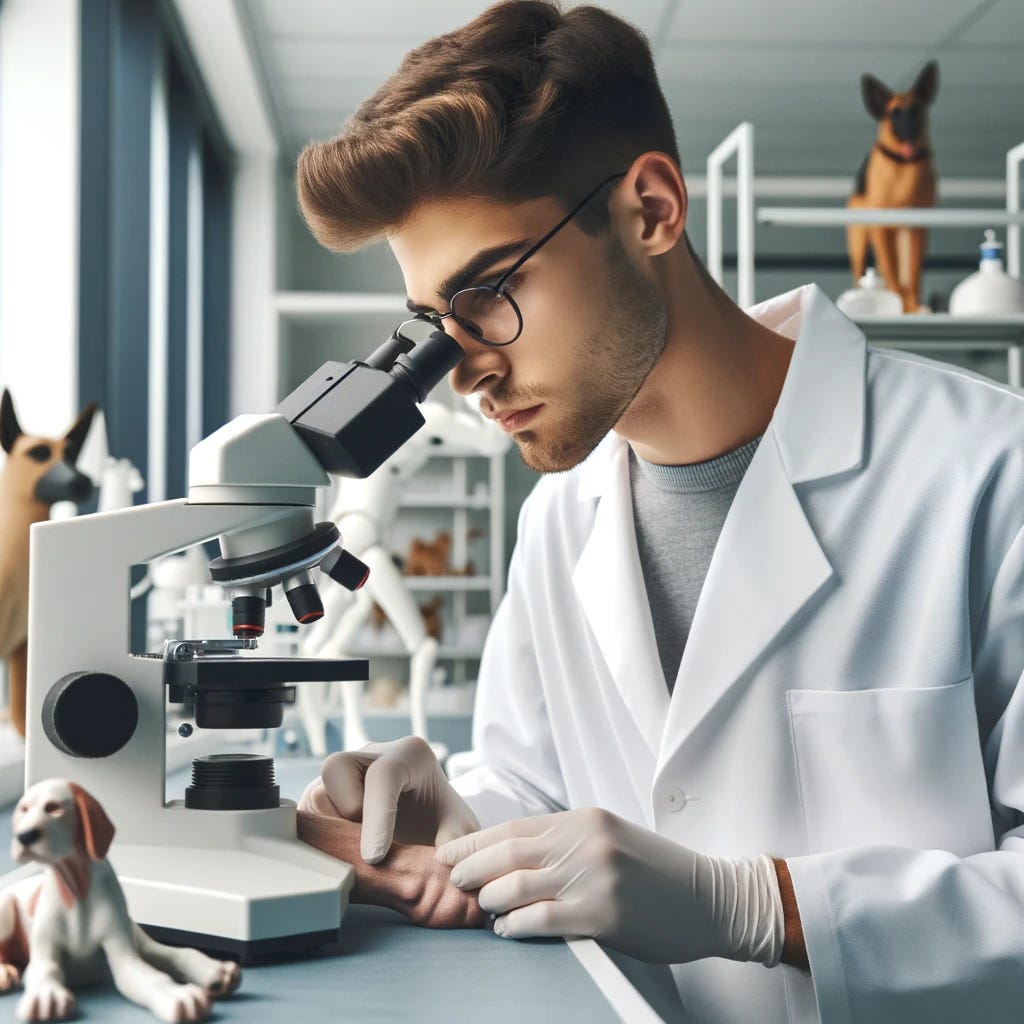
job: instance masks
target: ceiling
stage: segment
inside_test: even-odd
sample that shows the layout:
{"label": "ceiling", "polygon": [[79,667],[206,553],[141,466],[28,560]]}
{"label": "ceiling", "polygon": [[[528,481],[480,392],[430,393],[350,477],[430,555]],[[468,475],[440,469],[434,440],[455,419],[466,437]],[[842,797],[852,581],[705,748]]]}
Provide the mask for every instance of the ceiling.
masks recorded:
{"label": "ceiling", "polygon": [[[932,114],[931,130],[940,175],[997,178],[1005,175],[1005,151],[1024,140],[1024,2],[1018,0],[691,0],[617,0],[601,4],[639,27],[650,38],[662,87],[672,111],[684,167],[701,174],[707,154],[743,119],[755,126],[755,167],[758,174],[828,175],[854,173],[875,133],[862,104],[858,77],[868,70],[893,88],[906,88],[928,58],[939,60],[941,86]],[[406,51],[430,37],[465,23],[489,5],[479,0],[238,0],[263,77],[267,96],[283,150],[294,155],[308,140],[330,136],[367,96],[395,69]]]}

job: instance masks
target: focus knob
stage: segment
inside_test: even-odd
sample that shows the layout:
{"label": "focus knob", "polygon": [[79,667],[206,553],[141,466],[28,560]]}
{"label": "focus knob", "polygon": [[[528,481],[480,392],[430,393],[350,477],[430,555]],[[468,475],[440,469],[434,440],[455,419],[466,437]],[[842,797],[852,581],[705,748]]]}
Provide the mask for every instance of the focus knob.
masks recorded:
{"label": "focus knob", "polygon": [[66,754],[77,757],[93,758],[108,757],[122,749],[132,737],[138,722],[138,705],[134,693],[124,681],[108,673],[81,671],[62,676],[52,687],[43,702],[42,721],[44,732],[52,744]]}

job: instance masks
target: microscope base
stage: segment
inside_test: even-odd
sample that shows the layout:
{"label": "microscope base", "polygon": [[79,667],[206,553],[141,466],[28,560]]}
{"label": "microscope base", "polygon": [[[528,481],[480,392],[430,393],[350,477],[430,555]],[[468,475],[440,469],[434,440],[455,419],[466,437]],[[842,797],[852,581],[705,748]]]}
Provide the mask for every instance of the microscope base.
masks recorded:
{"label": "microscope base", "polygon": [[147,925],[139,925],[152,939],[168,945],[190,947],[219,958],[234,960],[242,966],[248,966],[269,960],[299,958],[322,946],[336,941],[341,935],[340,929],[247,942],[200,933]]}
{"label": "microscope base", "polygon": [[293,839],[263,837],[246,844],[242,850],[115,843],[108,855],[124,890],[131,917],[153,937],[173,944],[182,943],[247,961],[266,956],[297,954],[336,939],[356,875],[352,866]]}

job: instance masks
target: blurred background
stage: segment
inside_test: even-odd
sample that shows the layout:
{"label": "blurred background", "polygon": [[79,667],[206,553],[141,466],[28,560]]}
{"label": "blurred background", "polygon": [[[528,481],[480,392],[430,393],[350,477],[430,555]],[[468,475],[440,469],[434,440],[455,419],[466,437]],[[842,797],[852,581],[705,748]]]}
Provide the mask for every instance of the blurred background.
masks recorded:
{"label": "blurred background", "polygon": [[[474,0],[119,0],[0,0],[0,386],[10,388],[26,430],[62,433],[87,401],[100,403],[106,434],[100,449],[130,463],[141,483],[129,500],[152,501],[184,495],[188,449],[237,413],[266,411],[325,360],[362,357],[387,336],[404,311],[403,279],[386,245],[339,257],[317,247],[298,214],[294,185],[295,156],[308,141],[331,136],[416,44],[470,20],[488,5]],[[842,209],[877,129],[861,98],[860,76],[868,71],[894,90],[907,89],[928,61],[938,61],[941,85],[929,119],[942,211],[989,211],[961,225],[932,228],[921,296],[934,313],[864,324],[872,343],[911,346],[1006,382],[1018,374],[1024,318],[1012,315],[975,319],[945,316],[953,286],[976,269],[984,226],[1015,250],[1012,209],[1019,168],[1007,155],[1024,141],[1024,7],[1020,0],[785,0],[622,0],[604,4],[648,34],[675,125],[691,200],[688,232],[699,254],[708,247],[708,157],[743,123],[752,195],[740,202],[735,154],[725,160],[721,202],[722,282],[737,297],[737,264],[750,260],[752,299],[760,300],[813,280],[834,298],[852,286],[842,225],[797,224],[771,209]],[[436,707],[449,748],[465,748],[482,637],[503,588],[518,510],[536,479],[512,451],[502,455],[456,454],[428,461],[406,495],[390,541],[403,565],[414,541],[433,546],[437,570],[411,584],[440,630]],[[407,678],[407,659],[384,624],[366,629],[352,653],[373,653],[383,714]],[[180,604],[154,612],[148,618],[180,619]],[[376,738],[408,730],[399,714]]]}

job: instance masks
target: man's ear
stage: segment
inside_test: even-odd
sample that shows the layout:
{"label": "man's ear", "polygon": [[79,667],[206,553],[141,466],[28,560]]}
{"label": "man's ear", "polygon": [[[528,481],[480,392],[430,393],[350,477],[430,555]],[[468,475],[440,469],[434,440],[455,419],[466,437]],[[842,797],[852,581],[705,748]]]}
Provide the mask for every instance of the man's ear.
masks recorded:
{"label": "man's ear", "polygon": [[23,432],[16,415],[13,400],[7,388],[5,388],[0,399],[0,445],[5,453],[9,454],[16,440]]}
{"label": "man's ear", "polygon": [[85,406],[74,423],[65,436],[66,443],[64,457],[65,461],[71,464],[75,463],[88,433],[97,406],[94,401]]}
{"label": "man's ear", "polygon": [[89,793],[73,781],[69,785],[77,808],[83,841],[87,852],[92,860],[99,861],[105,858],[111,844],[115,829],[99,802]]}
{"label": "man's ear", "polygon": [[672,249],[678,242],[684,231],[688,212],[688,197],[679,167],[668,154],[653,151],[637,157],[622,184],[623,192],[622,209],[631,221],[628,231],[635,243],[636,217],[641,220],[639,241],[648,256],[660,255]]}
{"label": "man's ear", "polygon": [[911,91],[915,94],[922,105],[927,106],[933,102],[937,93],[938,85],[938,65],[936,61],[930,61],[919,74],[912,87]]}
{"label": "man's ear", "polygon": [[861,80],[862,95],[864,104],[870,115],[876,120],[881,120],[885,115],[888,104],[893,94],[882,82],[872,75],[864,74]]}

